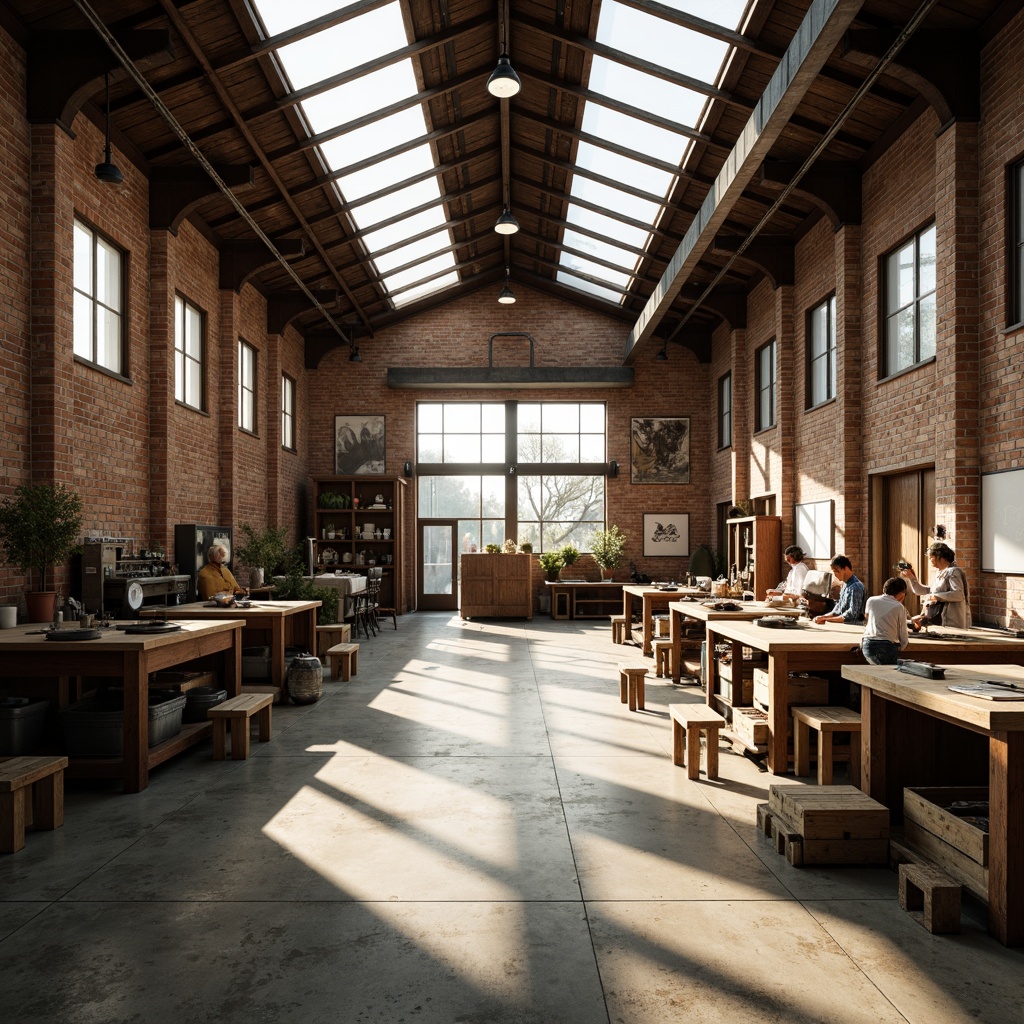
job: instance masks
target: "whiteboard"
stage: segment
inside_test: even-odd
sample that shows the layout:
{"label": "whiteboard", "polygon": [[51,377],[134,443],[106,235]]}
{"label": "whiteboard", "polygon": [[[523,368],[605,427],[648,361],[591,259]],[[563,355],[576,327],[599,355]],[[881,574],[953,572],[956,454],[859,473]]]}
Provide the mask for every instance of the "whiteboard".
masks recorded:
{"label": "whiteboard", "polygon": [[982,570],[1013,574],[1024,574],[1024,469],[1004,472],[983,474],[981,478]]}
{"label": "whiteboard", "polygon": [[799,504],[795,506],[796,518],[796,544],[803,549],[805,556],[812,558],[831,558],[833,553],[833,500],[827,500],[815,503]]}

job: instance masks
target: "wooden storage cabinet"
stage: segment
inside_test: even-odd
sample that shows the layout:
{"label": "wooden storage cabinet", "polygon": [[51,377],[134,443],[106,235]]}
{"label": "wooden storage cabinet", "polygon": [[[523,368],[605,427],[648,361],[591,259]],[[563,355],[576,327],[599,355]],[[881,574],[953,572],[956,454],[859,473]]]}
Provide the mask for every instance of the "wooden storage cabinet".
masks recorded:
{"label": "wooden storage cabinet", "polygon": [[461,555],[461,615],[464,619],[476,616],[489,617],[524,617],[531,620],[533,599],[531,574],[532,554],[502,554],[476,553]]}
{"label": "wooden storage cabinet", "polygon": [[755,600],[764,601],[767,590],[776,586],[784,577],[782,557],[782,517],[770,516],[751,516],[727,520],[728,538],[728,560],[730,568],[735,565],[739,572],[749,571],[751,575],[749,588],[753,591]]}
{"label": "wooden storage cabinet", "polygon": [[[383,568],[382,584],[379,605],[394,609],[400,614],[408,610],[404,596],[403,515],[406,481],[398,477],[360,475],[313,478],[314,516],[313,531],[317,568],[331,570],[339,568],[365,574],[370,562]],[[365,536],[367,526],[373,528],[374,536]],[[327,535],[332,526],[336,536],[332,539]],[[384,500],[379,503],[374,500],[379,495]],[[359,554],[363,554],[363,563],[359,564]]]}

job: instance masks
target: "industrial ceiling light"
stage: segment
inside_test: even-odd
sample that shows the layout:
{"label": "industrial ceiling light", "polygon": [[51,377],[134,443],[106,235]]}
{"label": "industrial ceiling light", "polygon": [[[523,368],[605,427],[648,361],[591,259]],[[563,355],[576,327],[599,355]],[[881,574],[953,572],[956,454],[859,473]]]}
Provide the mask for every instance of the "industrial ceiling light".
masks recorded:
{"label": "industrial ceiling light", "polygon": [[507,235],[512,235],[519,231],[520,226],[506,203],[502,213],[495,224],[495,231],[500,234]]}
{"label": "industrial ceiling light", "polygon": [[668,361],[667,344],[667,340],[664,340],[662,348],[655,357],[655,361]]}
{"label": "industrial ceiling light", "polygon": [[521,88],[521,81],[512,66],[508,55],[503,48],[496,67],[487,80],[486,87],[489,93],[496,98],[503,99],[511,98],[518,94]]}
{"label": "industrial ceiling light", "polygon": [[506,266],[506,281],[504,286],[498,297],[498,302],[507,305],[513,304],[517,301],[510,287],[509,279],[510,275],[510,270]]}
{"label": "industrial ceiling light", "polygon": [[361,359],[359,347],[353,343],[350,343],[350,354],[348,358],[350,362],[361,363]]}
{"label": "industrial ceiling light", "polygon": [[112,184],[120,184],[123,180],[123,174],[117,166],[111,162],[109,73],[105,73],[105,142],[104,161],[95,167],[95,176],[102,182]]}

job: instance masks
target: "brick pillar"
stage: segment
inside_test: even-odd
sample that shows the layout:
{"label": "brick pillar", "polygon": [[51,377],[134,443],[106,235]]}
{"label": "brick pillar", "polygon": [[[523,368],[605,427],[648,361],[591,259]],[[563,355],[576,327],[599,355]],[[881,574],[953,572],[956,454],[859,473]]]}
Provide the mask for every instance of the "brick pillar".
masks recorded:
{"label": "brick pillar", "polygon": [[835,550],[850,557],[859,576],[865,580],[868,572],[866,542],[866,479],[864,472],[862,411],[861,230],[860,225],[845,225],[834,236],[836,294],[837,402],[835,449],[840,467],[840,475],[836,481],[835,518]]}
{"label": "brick pillar", "polygon": [[946,527],[949,540],[968,576],[975,596],[978,592],[980,553],[979,414],[979,275],[978,124],[959,122],[952,125],[936,139],[935,183],[937,290],[937,326],[936,377],[941,386],[928,413],[935,428],[936,522]]}
{"label": "brick pillar", "polygon": [[266,449],[267,525],[272,526],[281,526],[281,471],[282,445],[281,428],[282,406],[281,398],[282,364],[281,360],[282,338],[276,334],[268,334],[265,349],[266,423],[265,427]]}
{"label": "brick pillar", "polygon": [[210,406],[218,410],[219,474],[218,505],[219,522],[237,527],[237,494],[235,476],[235,445],[237,436],[238,402],[238,344],[239,338],[240,296],[230,289],[220,291],[219,314],[219,383],[215,392],[209,396]]}
{"label": "brick pillar", "polygon": [[731,357],[732,396],[731,500],[733,505],[750,497],[750,473],[751,397],[750,365],[746,350],[746,329],[732,330],[729,339]]}
{"label": "brick pillar", "polygon": [[776,408],[777,435],[771,479],[777,498],[777,513],[783,518],[782,533],[783,548],[795,538],[794,503],[796,499],[795,478],[796,446],[796,415],[803,405],[802,397],[795,394],[796,341],[794,327],[794,288],[790,286],[779,286],[774,293],[776,336],[777,403]]}
{"label": "brick pillar", "polygon": [[151,538],[164,543],[166,552],[174,552],[173,524],[170,513],[170,485],[169,476],[171,439],[170,435],[175,397],[175,321],[174,294],[170,287],[170,233],[162,229],[150,232],[149,351],[150,384],[149,401],[150,414],[149,427],[150,514],[149,531]]}

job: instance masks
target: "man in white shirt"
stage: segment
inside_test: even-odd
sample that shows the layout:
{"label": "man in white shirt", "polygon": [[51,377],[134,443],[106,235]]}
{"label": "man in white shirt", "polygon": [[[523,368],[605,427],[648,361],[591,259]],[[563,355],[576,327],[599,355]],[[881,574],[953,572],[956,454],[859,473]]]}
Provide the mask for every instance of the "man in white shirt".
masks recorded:
{"label": "man in white shirt", "polygon": [[908,646],[909,636],[906,611],[904,606],[907,590],[906,581],[900,578],[891,578],[885,581],[882,595],[869,598],[866,604],[867,623],[861,645],[863,655],[870,664],[891,665],[897,662],[899,652]]}
{"label": "man in white shirt", "polygon": [[784,554],[785,561],[791,568],[784,582],[777,588],[766,590],[766,598],[769,603],[797,604],[802,596],[805,581],[809,568],[804,560],[804,552],[799,546],[791,545],[785,549]]}

